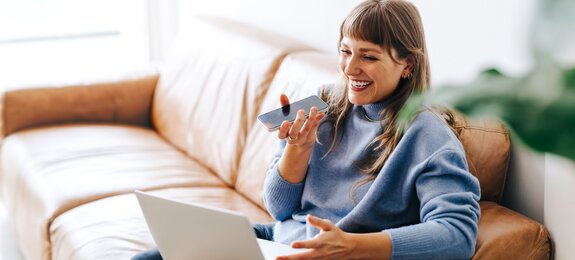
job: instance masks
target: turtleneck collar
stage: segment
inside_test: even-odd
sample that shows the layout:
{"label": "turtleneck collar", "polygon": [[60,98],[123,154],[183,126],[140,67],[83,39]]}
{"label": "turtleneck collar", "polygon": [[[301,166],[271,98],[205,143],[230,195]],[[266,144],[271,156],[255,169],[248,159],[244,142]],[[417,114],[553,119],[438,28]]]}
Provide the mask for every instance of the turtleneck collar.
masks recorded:
{"label": "turtleneck collar", "polygon": [[380,121],[380,115],[383,110],[386,106],[388,102],[387,103],[385,99],[384,101],[376,102],[377,103],[367,104],[362,106],[366,114],[367,119],[371,121]]}

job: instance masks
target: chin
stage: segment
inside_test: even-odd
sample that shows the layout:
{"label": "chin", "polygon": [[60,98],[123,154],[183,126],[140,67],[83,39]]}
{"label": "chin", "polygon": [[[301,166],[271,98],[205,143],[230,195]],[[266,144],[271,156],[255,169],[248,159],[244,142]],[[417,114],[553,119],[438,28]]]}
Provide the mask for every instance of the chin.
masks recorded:
{"label": "chin", "polygon": [[360,106],[368,104],[366,101],[353,95],[348,95],[348,99],[350,103]]}
{"label": "chin", "polygon": [[360,92],[358,93],[352,90],[348,87],[348,98],[349,102],[355,105],[361,106],[366,105],[372,103],[371,97],[371,93],[369,93],[369,90]]}

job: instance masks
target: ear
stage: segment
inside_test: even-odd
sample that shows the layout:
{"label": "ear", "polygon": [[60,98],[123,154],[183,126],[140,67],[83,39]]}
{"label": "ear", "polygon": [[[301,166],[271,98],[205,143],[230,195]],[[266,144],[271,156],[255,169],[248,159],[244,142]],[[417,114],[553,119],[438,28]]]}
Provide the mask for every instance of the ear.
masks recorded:
{"label": "ear", "polygon": [[408,55],[406,59],[406,62],[407,64],[405,69],[408,70],[408,73],[411,73],[415,64],[415,59],[413,55]]}
{"label": "ear", "polygon": [[413,56],[412,55],[408,55],[405,59],[406,64],[402,72],[401,77],[405,79],[406,78],[411,78],[415,62],[415,60]]}

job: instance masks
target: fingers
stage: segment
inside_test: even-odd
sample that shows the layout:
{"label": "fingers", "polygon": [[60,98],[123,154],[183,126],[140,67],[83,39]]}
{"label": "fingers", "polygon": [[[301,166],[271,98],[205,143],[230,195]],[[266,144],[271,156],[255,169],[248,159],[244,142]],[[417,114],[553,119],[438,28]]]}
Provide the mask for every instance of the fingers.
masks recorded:
{"label": "fingers", "polygon": [[300,134],[303,136],[308,136],[308,134],[312,128],[313,124],[315,123],[315,119],[317,115],[317,108],[313,107],[312,107],[309,115],[308,120],[306,120],[301,129]]}
{"label": "fingers", "polygon": [[322,219],[308,214],[306,219],[309,224],[323,231],[329,231],[333,229],[334,227],[334,225],[330,220],[326,219]]}
{"label": "fingers", "polygon": [[293,243],[291,244],[292,248],[308,248],[308,249],[320,247],[318,246],[322,245],[315,238],[313,239],[303,240],[291,242]]}
{"label": "fingers", "polygon": [[291,260],[310,259],[317,259],[316,253],[311,250],[306,250],[305,252],[293,254],[292,255],[280,256],[275,259],[277,260]]}
{"label": "fingers", "polygon": [[289,141],[290,140],[297,140],[299,136],[302,129],[302,125],[304,124],[305,116],[305,112],[302,108],[301,110],[298,110],[296,118],[288,134]]}
{"label": "fingers", "polygon": [[316,135],[317,130],[319,123],[323,118],[326,115],[322,112],[319,112],[315,117],[315,119],[313,123],[311,124],[310,128],[312,132],[311,131],[311,135],[315,137]]}
{"label": "fingers", "polygon": [[284,120],[280,126],[278,133],[278,138],[281,139],[285,139],[287,136],[290,129],[291,124],[286,120],[285,121]]}
{"label": "fingers", "polygon": [[281,106],[284,106],[290,104],[289,99],[286,94],[282,93],[280,96],[280,100]]}
{"label": "fingers", "polygon": [[[306,117],[306,111],[302,109],[298,110],[295,120],[292,122],[284,121],[280,126],[278,133],[278,139],[287,139],[289,144],[301,146],[302,145],[306,145],[306,146],[315,141],[317,130],[319,123],[323,118],[325,114],[322,112],[318,112],[317,107],[312,107],[309,112],[309,116]],[[283,92],[280,96],[280,103],[284,106],[289,104],[289,98]]]}

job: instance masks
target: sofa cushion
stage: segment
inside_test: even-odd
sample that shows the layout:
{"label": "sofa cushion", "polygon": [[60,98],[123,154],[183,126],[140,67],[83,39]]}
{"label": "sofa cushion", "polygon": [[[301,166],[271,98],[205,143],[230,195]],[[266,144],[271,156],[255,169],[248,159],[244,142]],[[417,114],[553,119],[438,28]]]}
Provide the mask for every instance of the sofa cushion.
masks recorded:
{"label": "sofa cushion", "polygon": [[190,159],[166,142],[153,131],[146,128],[114,125],[70,125],[26,130],[8,136],[2,143],[2,189],[7,208],[14,223],[19,243],[26,249],[22,252],[29,259],[45,259],[50,253],[49,237],[47,231],[51,221],[61,213],[85,203],[109,196],[130,192],[136,189],[148,190],[166,187],[217,186],[222,187],[226,185],[207,169]]}
{"label": "sofa cushion", "polygon": [[540,224],[530,219],[507,208],[501,206],[493,202],[480,202],[481,210],[481,217],[478,225],[479,229],[475,255],[472,259],[550,259],[552,252],[548,231]]}
{"label": "sofa cushion", "polygon": [[[287,56],[278,71],[258,110],[258,114],[280,107],[279,98],[281,93],[287,94],[291,101],[296,101],[310,95],[317,95],[321,86],[334,82],[338,75],[337,62],[337,56],[315,52],[297,52]],[[256,203],[263,207],[262,192],[263,182],[269,164],[277,152],[278,146],[277,132],[270,133],[263,125],[258,122],[254,122],[251,126],[241,158],[236,186],[237,190]]]}
{"label": "sofa cushion", "polygon": [[164,66],[160,67],[160,79],[155,93],[152,111],[153,123],[159,133],[169,141],[216,173],[229,185],[234,185],[240,156],[248,130],[252,126],[263,95],[284,56],[291,51],[306,48],[301,45],[283,37],[226,20],[211,18],[195,19],[190,28],[181,29],[184,33],[178,37],[176,47]]}
{"label": "sofa cushion", "polygon": [[[101,259],[128,259],[137,253],[154,246],[154,242],[149,232],[138,203],[133,194],[127,194],[107,198],[85,204],[70,210],[56,218],[50,228],[50,236],[53,244],[52,259],[76,259],[80,260]],[[196,187],[192,188],[177,188],[156,190],[149,192],[159,196],[211,206],[241,212],[247,216],[252,223],[266,223],[271,221],[267,213],[231,189],[224,187]]]}

